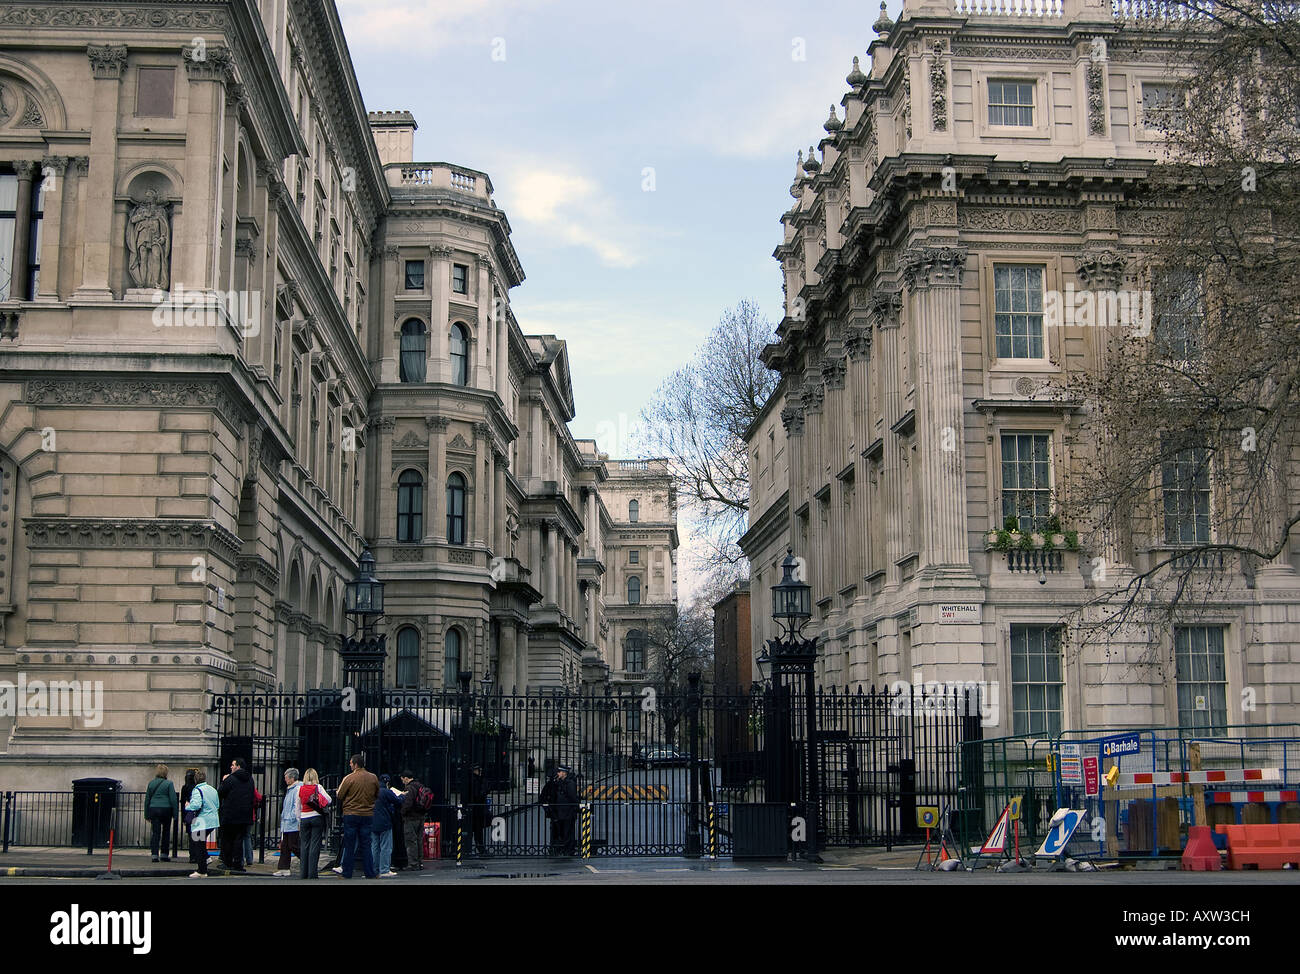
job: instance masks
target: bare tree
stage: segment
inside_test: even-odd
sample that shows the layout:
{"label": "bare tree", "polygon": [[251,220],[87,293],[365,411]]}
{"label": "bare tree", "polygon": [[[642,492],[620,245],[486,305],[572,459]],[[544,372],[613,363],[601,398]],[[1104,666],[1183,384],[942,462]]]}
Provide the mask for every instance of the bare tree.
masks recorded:
{"label": "bare tree", "polygon": [[711,606],[705,599],[698,599],[688,607],[653,619],[644,632],[648,653],[648,674],[655,689],[666,742],[675,742],[678,727],[684,715],[689,673],[700,672],[703,684],[709,680],[713,667],[713,626]]}
{"label": "bare tree", "polygon": [[663,382],[642,414],[645,455],[667,457],[687,513],[701,528],[694,537],[701,550],[696,554],[707,574],[734,578],[743,568],[743,554],[736,543],[747,527],[750,485],[745,433],[777,385],[777,377],[758,360],[762,349],[771,339],[773,327],[753,301],[745,300],[724,311],[718,323],[689,363],[675,371]]}
{"label": "bare tree", "polygon": [[[1064,383],[1063,395],[1082,404],[1085,416],[1080,450],[1091,462],[1076,463],[1063,488],[1062,510],[1085,530],[1098,594],[1080,614],[1078,630],[1085,640],[1144,629],[1154,635],[1176,618],[1186,620],[1270,563],[1284,567],[1291,531],[1300,520],[1300,496],[1293,486],[1300,454],[1300,208],[1296,163],[1300,152],[1300,28],[1294,3],[1247,1],[1170,0],[1163,8],[1182,8],[1183,15],[1144,34],[1142,21],[1127,25],[1153,41],[1175,39],[1170,84],[1144,100],[1145,126],[1160,128],[1168,143],[1142,198],[1150,245],[1132,257],[1130,280],[1149,286],[1148,328],[1127,332],[1099,329],[1095,369],[1074,371]],[[1119,584],[1104,584],[1110,562],[1118,563]]]}

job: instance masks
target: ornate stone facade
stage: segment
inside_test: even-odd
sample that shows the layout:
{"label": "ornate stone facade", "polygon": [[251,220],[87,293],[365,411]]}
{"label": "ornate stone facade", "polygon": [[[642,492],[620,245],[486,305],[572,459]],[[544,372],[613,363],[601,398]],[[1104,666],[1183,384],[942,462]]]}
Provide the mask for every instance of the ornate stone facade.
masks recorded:
{"label": "ornate stone facade", "polygon": [[[882,15],[870,48],[870,78],[850,73],[842,114],[810,159],[802,156],[776,257],[782,268],[788,314],[762,359],[782,380],[747,436],[752,477],[749,532],[740,541],[751,563],[751,588],[760,594],[777,581],[787,545],[804,558],[813,595],[821,681],[860,688],[918,681],[981,681],[997,688],[999,712],[985,737],[1024,732],[1031,724],[1024,646],[1046,644],[1088,616],[1090,602],[1152,563],[1161,550],[1087,537],[1024,556],[994,549],[988,536],[1021,510],[1024,489],[1050,494],[1069,471],[1093,462],[1079,433],[1088,416],[1047,391],[1068,369],[1095,368],[1106,329],[1045,325],[1039,301],[1080,291],[1146,287],[1139,261],[1170,217],[1137,201],[1161,148],[1139,129],[1144,85],[1166,82],[1158,21],[1138,28],[1113,23],[1108,2],[1070,0],[1041,16],[908,0],[896,25]],[[1300,550],[1293,545],[1269,570],[1266,592],[1236,568],[1227,571],[1220,598],[1205,610],[1215,639],[1223,638],[1227,723],[1280,723],[1300,718],[1300,635],[1286,613],[1300,613]],[[1147,727],[1180,723],[1176,667],[1142,664],[1151,658],[1174,659],[1172,632],[1117,637],[1104,647],[1065,640],[1058,678],[1037,681],[1044,728]],[[752,605],[753,646],[775,635],[764,596]],[[1024,112],[1003,115],[1001,79],[1014,79]],[[1023,474],[1016,449],[1033,445],[1047,473]],[[1014,340],[1011,321],[1019,313],[1035,344]],[[1240,705],[1249,686],[1262,702],[1252,711]],[[1092,571],[1100,557],[1112,568],[1104,583]]]}

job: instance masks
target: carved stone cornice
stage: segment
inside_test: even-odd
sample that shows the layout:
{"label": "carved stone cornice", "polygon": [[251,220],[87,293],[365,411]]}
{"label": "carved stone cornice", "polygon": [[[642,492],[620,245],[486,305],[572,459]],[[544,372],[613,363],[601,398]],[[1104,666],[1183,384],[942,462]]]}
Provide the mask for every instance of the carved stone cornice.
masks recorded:
{"label": "carved stone cornice", "polygon": [[806,381],[801,390],[801,404],[805,414],[816,413],[820,412],[824,402],[825,390],[823,385],[816,381]]}
{"label": "carved stone cornice", "polygon": [[93,5],[77,4],[12,4],[0,10],[0,26],[59,28],[83,32],[89,29],[150,29],[154,30],[181,29],[223,30],[231,24],[226,10],[214,10],[126,5]]}
{"label": "carved stone cornice", "polygon": [[245,85],[241,83],[228,78],[225,83],[226,97],[226,109],[233,114],[237,114],[249,105],[251,99]]}
{"label": "carved stone cornice", "polygon": [[905,252],[903,259],[905,281],[910,290],[942,286],[955,287],[960,285],[961,273],[968,255],[965,247],[916,247]]}
{"label": "carved stone cornice", "polygon": [[1124,255],[1112,249],[1086,250],[1078,257],[1077,270],[1080,280],[1089,287],[1111,290],[1116,289],[1123,281],[1127,260]]}
{"label": "carved stone cornice", "polygon": [[280,575],[273,565],[257,555],[241,555],[236,560],[236,582],[253,583],[264,589],[274,592],[278,590]]}
{"label": "carved stone cornice", "polygon": [[431,431],[444,434],[449,427],[450,423],[450,419],[439,416],[430,416],[425,419],[426,428]]}
{"label": "carved stone cornice", "polygon": [[89,548],[118,549],[178,550],[196,553],[215,552],[232,561],[239,555],[243,543],[236,534],[210,520],[187,520],[160,518],[121,519],[97,518],[32,517],[23,519],[29,546],[35,548],[83,549]]}
{"label": "carved stone cornice", "polygon": [[120,80],[123,74],[128,56],[128,48],[124,45],[101,45],[89,44],[87,48],[87,55],[91,64],[93,78],[97,80]]}
{"label": "carved stone cornice", "polygon": [[429,251],[431,256],[437,258],[451,258],[454,253],[453,247],[445,246],[430,246]]}
{"label": "carved stone cornice", "polygon": [[805,422],[804,411],[801,406],[789,405],[782,409],[780,416],[784,429],[788,437],[802,436]]}
{"label": "carved stone cornice", "polygon": [[385,259],[397,260],[400,252],[398,247],[394,245],[387,245],[383,250],[383,255]]}
{"label": "carved stone cornice", "polygon": [[74,157],[69,157],[69,163],[73,171],[78,175],[83,177],[88,175],[90,161],[88,156],[76,156]]}
{"label": "carved stone cornice", "polygon": [[41,163],[42,167],[42,171],[47,170],[52,170],[56,176],[63,176],[71,162],[71,158],[64,156],[52,155],[44,157]]}
{"label": "carved stone cornice", "polygon": [[488,439],[491,435],[491,428],[486,422],[477,422],[472,427],[476,440],[481,439]]}
{"label": "carved stone cornice", "polygon": [[228,47],[211,45],[198,50],[192,45],[188,45],[182,49],[182,57],[189,79],[196,81],[218,81],[225,82],[233,77],[235,64],[233,52]]}
{"label": "carved stone cornice", "polygon": [[234,400],[213,381],[173,381],[150,378],[131,379],[63,378],[41,378],[29,380],[24,393],[24,401],[29,404],[136,406],[158,407],[209,408],[215,410],[235,429],[245,418]]}
{"label": "carved stone cornice", "polygon": [[37,169],[38,163],[34,160],[20,160],[13,163],[14,168],[17,176],[20,181],[25,181],[30,180]]}

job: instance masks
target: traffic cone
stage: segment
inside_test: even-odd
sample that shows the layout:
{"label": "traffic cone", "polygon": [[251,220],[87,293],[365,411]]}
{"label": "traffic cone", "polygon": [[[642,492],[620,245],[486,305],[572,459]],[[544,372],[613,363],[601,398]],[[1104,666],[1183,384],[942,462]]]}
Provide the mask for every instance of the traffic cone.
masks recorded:
{"label": "traffic cone", "polygon": [[951,858],[948,854],[946,848],[946,842],[941,840],[940,853],[939,859],[936,862],[941,863]]}

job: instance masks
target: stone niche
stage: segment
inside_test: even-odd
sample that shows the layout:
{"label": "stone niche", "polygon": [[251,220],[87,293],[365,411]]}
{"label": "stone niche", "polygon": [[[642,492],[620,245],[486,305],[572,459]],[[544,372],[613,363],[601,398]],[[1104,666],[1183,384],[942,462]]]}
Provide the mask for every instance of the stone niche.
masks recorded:
{"label": "stone niche", "polygon": [[124,219],[125,235],[124,284],[128,295],[148,295],[158,291],[168,292],[171,288],[171,259],[173,248],[173,209],[177,197],[170,177],[156,170],[145,170],[135,176],[127,188]]}

